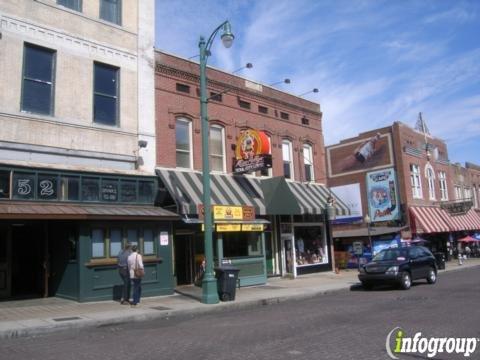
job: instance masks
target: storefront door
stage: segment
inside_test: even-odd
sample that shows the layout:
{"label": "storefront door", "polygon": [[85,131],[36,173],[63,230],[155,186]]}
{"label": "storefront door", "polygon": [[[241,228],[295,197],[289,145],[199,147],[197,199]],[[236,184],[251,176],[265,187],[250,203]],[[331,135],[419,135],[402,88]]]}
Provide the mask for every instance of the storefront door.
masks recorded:
{"label": "storefront door", "polygon": [[295,261],[294,263],[295,255],[295,248],[293,245],[293,235],[289,234],[282,234],[283,247],[284,251],[284,265],[283,267],[284,275],[290,275],[295,277]]}
{"label": "storefront door", "polygon": [[175,268],[175,272],[177,281],[177,285],[185,285],[194,283],[195,271],[195,252],[194,254],[195,249],[193,241],[194,241],[194,234],[176,234],[174,242]]}
{"label": "storefront door", "polygon": [[44,227],[39,223],[20,223],[11,225],[11,262],[10,266],[11,272],[11,296],[18,298],[44,297],[46,293],[47,283],[46,273],[47,263],[46,265],[47,257],[46,241]]}
{"label": "storefront door", "polygon": [[0,226],[0,298],[6,298],[10,297],[11,293],[11,267],[10,263],[11,257],[11,237],[9,232],[10,228],[7,226]]}

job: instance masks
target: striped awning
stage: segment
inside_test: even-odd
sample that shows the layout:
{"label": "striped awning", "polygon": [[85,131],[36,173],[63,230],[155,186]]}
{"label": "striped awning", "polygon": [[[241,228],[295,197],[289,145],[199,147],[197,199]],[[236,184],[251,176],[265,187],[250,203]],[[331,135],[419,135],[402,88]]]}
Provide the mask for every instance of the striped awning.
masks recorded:
{"label": "striped awning", "polygon": [[349,215],[350,213],[349,209],[346,204],[342,202],[339,198],[325,186],[320,184],[295,182],[287,182],[290,189],[296,198],[298,202],[302,214],[320,214],[324,213],[328,200],[330,197],[334,198],[334,204],[337,215]]}
{"label": "striped awning", "polygon": [[443,217],[445,221],[449,226],[452,231],[469,231],[480,230],[480,216],[471,208],[467,213],[458,215],[450,214],[446,211],[442,209]]}
{"label": "striped awning", "polygon": [[415,229],[414,232],[419,233],[429,233],[450,232],[450,227],[445,221],[443,211],[440,207],[434,207],[410,206],[410,212],[414,224],[413,228]]}
{"label": "striped awning", "polygon": [[471,208],[467,213],[463,214],[454,215],[439,207],[431,207],[413,206],[409,208],[415,223],[416,233],[425,233],[446,232],[471,231],[480,230],[480,216]]}
{"label": "striped awning", "polygon": [[[257,215],[266,215],[266,209],[262,197],[262,191],[260,185],[260,179],[250,178],[250,177],[220,174],[210,174],[211,196],[211,205],[253,206]],[[167,169],[157,169],[156,171],[161,181],[174,200],[180,214],[191,215],[198,215],[198,206],[203,204],[202,198],[203,190],[202,173],[198,172]]]}

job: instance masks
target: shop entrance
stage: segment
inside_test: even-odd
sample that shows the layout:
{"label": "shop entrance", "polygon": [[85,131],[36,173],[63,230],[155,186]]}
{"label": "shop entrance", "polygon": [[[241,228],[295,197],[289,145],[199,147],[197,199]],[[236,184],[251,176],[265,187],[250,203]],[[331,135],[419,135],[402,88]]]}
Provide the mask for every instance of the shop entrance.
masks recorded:
{"label": "shop entrance", "polygon": [[44,228],[41,224],[17,223],[7,225],[3,225],[0,229],[0,297],[4,299],[9,298],[19,299],[41,297],[47,296],[46,257],[48,250],[44,232]]}
{"label": "shop entrance", "polygon": [[194,283],[195,271],[195,265],[194,258],[195,260],[194,243],[194,234],[176,234],[174,242],[175,270],[177,281],[177,285],[186,285]]}

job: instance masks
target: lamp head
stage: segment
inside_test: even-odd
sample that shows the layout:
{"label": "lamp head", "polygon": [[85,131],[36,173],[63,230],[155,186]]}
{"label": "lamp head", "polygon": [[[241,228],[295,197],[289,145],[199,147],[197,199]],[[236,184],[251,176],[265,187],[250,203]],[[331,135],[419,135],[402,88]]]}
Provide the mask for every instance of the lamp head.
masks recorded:
{"label": "lamp head", "polygon": [[225,48],[230,48],[232,45],[234,38],[234,36],[231,31],[231,26],[229,22],[228,21],[224,24],[223,29],[223,34],[221,35],[221,39],[223,44]]}
{"label": "lamp head", "polygon": [[291,80],[289,78],[285,78],[287,79],[284,79],[284,83],[286,84],[290,84]]}

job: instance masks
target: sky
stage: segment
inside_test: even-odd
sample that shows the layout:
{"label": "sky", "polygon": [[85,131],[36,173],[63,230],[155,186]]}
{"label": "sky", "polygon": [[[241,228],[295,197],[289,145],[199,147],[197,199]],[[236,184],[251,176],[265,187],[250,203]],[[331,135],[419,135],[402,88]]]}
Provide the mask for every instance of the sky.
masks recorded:
{"label": "sky", "polygon": [[230,49],[224,49],[218,38],[212,46],[208,64],[224,71],[232,72],[251,62],[254,68],[242,70],[235,74],[267,85],[289,78],[292,83],[275,85],[278,89],[296,95],[303,94],[317,87],[318,93],[311,92],[303,97],[319,104],[323,113],[323,128],[326,146],[346,138],[400,121],[414,128],[420,111],[432,135],[446,141],[451,162],[471,162],[480,165],[480,1],[443,0],[230,0],[156,0],[156,49],[186,58],[198,55],[198,42],[201,35],[208,38],[214,29],[228,18],[236,39]]}

